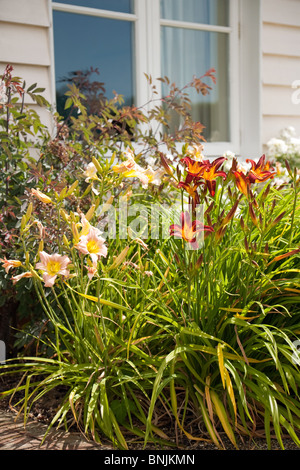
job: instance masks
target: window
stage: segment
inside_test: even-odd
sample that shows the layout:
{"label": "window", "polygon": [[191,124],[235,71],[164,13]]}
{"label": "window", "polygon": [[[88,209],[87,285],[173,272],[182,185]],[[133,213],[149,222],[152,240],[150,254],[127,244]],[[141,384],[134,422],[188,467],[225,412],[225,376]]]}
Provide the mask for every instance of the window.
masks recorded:
{"label": "window", "polygon": [[217,83],[205,98],[194,91],[190,96],[192,103],[192,116],[194,120],[202,122],[206,127],[203,134],[208,142],[230,141],[230,115],[229,111],[230,103],[229,72],[229,53],[231,28],[229,26],[229,0],[161,0],[161,63],[162,75],[168,77],[181,88],[190,81],[193,76],[200,76],[213,67],[216,69]]}
{"label": "window", "polygon": [[[56,103],[58,111],[63,115],[64,103],[65,99],[64,95],[67,89],[67,83],[77,71],[85,72],[91,68],[98,70],[99,75],[95,72],[91,74],[90,80],[98,80],[104,83],[107,98],[112,98],[114,91],[124,96],[125,104],[130,106],[135,101],[134,88],[134,23],[131,16],[133,2],[129,0],[89,0],[85,2],[81,0],[64,0],[63,4],[53,4],[53,14],[55,65]],[[118,10],[118,15],[109,14],[104,16],[108,8]],[[122,19],[123,14],[126,19]]]}
{"label": "window", "polygon": [[[242,83],[245,75],[241,70],[241,61],[239,37],[240,9],[247,18],[247,4],[252,11],[253,21],[258,21],[259,0],[177,0],[60,0],[52,3],[55,75],[55,83],[58,106],[66,87],[66,78],[76,70],[86,70],[91,67],[99,69],[99,81],[104,82],[108,98],[112,96],[113,90],[123,95],[126,103],[141,106],[150,99],[145,73],[155,78],[167,76],[179,86],[185,85],[195,76],[203,75],[211,67],[215,67],[217,82],[209,95],[204,97],[196,93],[191,93],[193,119],[199,121],[206,126],[204,133],[207,142],[205,146],[207,155],[218,155],[229,149],[237,153],[241,151],[241,139],[244,131],[241,127],[240,111],[242,102],[241,93],[246,93],[245,87]],[[252,55],[256,53],[255,31],[252,24],[244,26],[250,32],[246,38],[253,44]],[[162,97],[166,91],[158,81],[158,89]],[[251,116],[251,100],[245,99],[249,107],[248,112]],[[247,58],[242,57],[245,69],[247,69]]]}

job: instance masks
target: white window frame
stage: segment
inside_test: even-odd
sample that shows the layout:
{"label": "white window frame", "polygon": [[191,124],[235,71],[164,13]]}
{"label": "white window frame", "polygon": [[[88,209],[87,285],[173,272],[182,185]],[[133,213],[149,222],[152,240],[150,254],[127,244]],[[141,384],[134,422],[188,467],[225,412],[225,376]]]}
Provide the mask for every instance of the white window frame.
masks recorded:
{"label": "white window frame", "polygon": [[[260,0],[230,0],[230,11],[229,26],[221,26],[160,19],[160,0],[135,0],[135,11],[131,14],[97,9],[88,7],[64,4],[49,0],[50,19],[54,10],[88,15],[132,22],[134,24],[135,40],[134,58],[135,62],[135,93],[137,106],[143,106],[151,99],[149,86],[145,77],[145,73],[151,76],[154,80],[161,76],[161,51],[160,42],[162,26],[169,26],[196,29],[202,31],[208,31],[221,32],[229,34],[229,106],[231,139],[227,142],[220,142],[204,143],[205,155],[210,156],[222,155],[225,151],[230,150],[239,156],[246,152],[259,155],[261,146],[260,97],[260,28],[261,24],[260,5]],[[55,98],[55,77],[54,56],[53,21],[51,21],[50,38],[52,61],[52,94]],[[160,81],[156,82],[158,97],[160,93]]]}

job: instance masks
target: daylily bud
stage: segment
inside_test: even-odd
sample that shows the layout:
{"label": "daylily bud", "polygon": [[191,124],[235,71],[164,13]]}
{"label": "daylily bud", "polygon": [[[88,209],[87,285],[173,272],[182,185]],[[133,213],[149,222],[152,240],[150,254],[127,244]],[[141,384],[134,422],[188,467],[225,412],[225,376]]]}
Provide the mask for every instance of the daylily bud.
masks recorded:
{"label": "daylily bud", "polygon": [[225,226],[221,226],[221,228],[219,228],[219,229],[215,234],[215,239],[216,241],[220,241],[223,237],[226,231],[227,227]]}
{"label": "daylily bud", "polygon": [[59,202],[63,200],[66,195],[67,191],[67,187],[66,188],[65,186],[59,194],[58,196],[56,193],[57,201],[59,201]]}
{"label": "daylily bud", "polygon": [[92,157],[92,161],[98,172],[101,173],[102,169],[99,162],[98,161],[95,157]]}
{"label": "daylily bud", "polygon": [[262,201],[266,201],[265,200],[269,193],[271,188],[271,187],[270,183],[264,191],[262,195]]}
{"label": "daylily bud", "polygon": [[122,251],[114,260],[112,264],[109,269],[113,269],[117,267],[123,262],[127,255],[129,248],[129,246],[126,246]]}
{"label": "daylily bud", "polygon": [[173,172],[169,166],[163,154],[161,152],[160,154],[161,162],[164,169],[169,176],[173,176]]}
{"label": "daylily bud", "polygon": [[176,169],[176,170],[178,181],[182,180],[181,179],[181,171],[178,165]]}
{"label": "daylily bud", "polygon": [[26,215],[23,215],[21,220],[21,224],[20,229],[21,227],[21,231],[23,231],[26,225]]}
{"label": "daylily bud", "polygon": [[102,214],[102,213],[107,211],[111,206],[113,202],[114,198],[113,194],[106,202],[107,203],[104,203],[101,209],[100,214]]}
{"label": "daylily bud", "polygon": [[213,225],[212,221],[209,214],[208,213],[206,219],[207,217],[207,224],[211,226]]}
{"label": "daylily bud", "polygon": [[239,200],[237,200],[232,208],[229,212],[225,217],[223,221],[222,222],[221,227],[225,226],[230,222],[234,215],[238,206],[239,202]]}
{"label": "daylily bud", "polygon": [[286,161],[285,159],[285,162],[286,168],[290,176],[291,178],[292,176],[292,171],[290,166],[287,159]]}
{"label": "daylily bud", "polygon": [[295,255],[293,254],[298,254],[300,252],[300,248],[298,248],[282,255],[276,256],[273,260],[268,263],[268,265],[273,264],[271,263],[276,262],[283,259]]}
{"label": "daylily bud", "polygon": [[67,193],[67,196],[69,196],[73,194],[73,193],[76,189],[79,183],[79,182],[77,179],[70,187]]}
{"label": "daylily bud", "polygon": [[64,245],[68,248],[69,246],[69,242],[65,234],[63,234],[63,241]]}
{"label": "daylily bud", "polygon": [[253,209],[253,207],[251,203],[249,203],[249,214],[253,223],[258,227],[258,221]]}
{"label": "daylily bud", "polygon": [[41,202],[46,203],[52,203],[52,202],[51,198],[46,195],[39,190],[37,188],[37,190],[33,188],[32,187],[31,192],[32,194],[38,198]]}
{"label": "daylily bud", "polygon": [[268,227],[269,228],[273,227],[278,223],[279,223],[282,218],[284,217],[285,213],[284,211],[283,213],[282,213],[276,218],[271,223]]}
{"label": "daylily bud", "polygon": [[88,221],[90,221],[94,214],[95,209],[95,205],[93,204],[86,214],[85,217]]}
{"label": "daylily bud", "polygon": [[33,208],[33,204],[31,203],[29,203],[25,217],[26,219],[26,223],[28,222],[31,216],[32,210]]}
{"label": "daylily bud", "polygon": [[74,239],[75,244],[78,243],[79,239],[79,235],[76,224],[73,221],[72,226],[72,231]]}
{"label": "daylily bud", "polygon": [[205,213],[205,215],[209,214],[212,210],[215,204],[215,201],[213,201],[206,210]]}
{"label": "daylily bud", "polygon": [[67,222],[71,221],[70,220],[70,217],[66,212],[65,210],[61,208],[59,212],[62,218]]}
{"label": "daylily bud", "polygon": [[92,189],[93,185],[91,183],[86,189],[82,195],[81,198],[82,200],[88,193],[89,195],[89,193]]}
{"label": "daylily bud", "polygon": [[195,268],[198,269],[200,268],[203,261],[203,253],[201,253],[201,254],[197,260],[195,264]]}
{"label": "daylily bud", "polygon": [[39,244],[38,251],[38,252],[43,251],[44,247],[44,242],[42,239]]}

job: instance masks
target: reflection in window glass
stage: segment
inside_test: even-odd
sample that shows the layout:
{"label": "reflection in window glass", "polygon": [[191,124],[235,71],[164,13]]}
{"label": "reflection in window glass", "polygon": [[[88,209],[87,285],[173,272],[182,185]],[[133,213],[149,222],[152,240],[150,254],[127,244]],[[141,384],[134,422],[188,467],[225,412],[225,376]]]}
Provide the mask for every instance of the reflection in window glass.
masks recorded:
{"label": "reflection in window glass", "polygon": [[125,13],[133,13],[133,0],[53,0],[53,1],[64,4],[80,6],[100,9],[120,12]]}
{"label": "reflection in window glass", "polygon": [[104,82],[107,98],[113,98],[113,90],[124,97],[125,105],[132,105],[134,100],[133,80],[133,31],[131,22],[94,17],[64,12],[53,11],[54,36],[57,109],[61,114],[65,99],[64,94],[67,90],[65,79],[70,77],[75,71],[86,71],[92,67],[99,70],[99,75],[95,74],[89,80]]}
{"label": "reflection in window glass", "polygon": [[[229,38],[227,34],[168,27],[162,27],[162,76],[166,76],[179,87],[183,87],[192,80],[194,76],[199,77],[203,75],[207,70],[213,67],[216,69],[216,75],[217,83],[214,85],[211,81],[212,88],[208,96],[203,96],[192,89],[189,92],[189,97],[192,102],[192,117],[194,121],[201,122],[205,127],[203,134],[208,142],[219,141],[230,141],[229,114],[229,85],[228,74],[229,52]],[[163,95],[169,94],[167,89],[163,89]],[[174,126],[180,123],[174,122]]]}
{"label": "reflection in window glass", "polygon": [[165,19],[183,21],[197,23],[216,25],[228,26],[229,18],[229,0],[160,0],[161,8],[161,17]]}

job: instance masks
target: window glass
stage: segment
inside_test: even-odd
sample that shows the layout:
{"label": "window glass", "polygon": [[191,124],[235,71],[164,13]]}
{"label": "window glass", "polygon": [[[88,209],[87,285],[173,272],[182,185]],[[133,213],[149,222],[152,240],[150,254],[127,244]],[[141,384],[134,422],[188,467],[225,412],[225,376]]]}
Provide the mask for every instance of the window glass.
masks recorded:
{"label": "window glass", "polygon": [[125,13],[133,13],[133,0],[55,0],[55,2],[66,4],[100,9],[120,12]]}
{"label": "window glass", "polygon": [[[194,76],[199,77],[211,68],[215,68],[217,83],[207,82],[213,88],[208,95],[203,96],[192,89],[188,90],[192,105],[192,117],[194,121],[201,122],[205,127],[203,134],[208,142],[225,141],[230,141],[229,114],[229,82],[228,75],[229,53],[229,35],[225,33],[220,33],[169,27],[161,27],[162,76],[166,76],[180,88],[191,82]],[[165,97],[168,93],[168,88],[163,88],[163,94]],[[179,121],[172,123],[178,125]]]}
{"label": "window glass", "polygon": [[165,19],[182,21],[214,25],[228,26],[229,22],[229,0],[160,0],[161,10],[161,18]]}
{"label": "window glass", "polygon": [[124,97],[125,105],[131,105],[134,100],[134,92],[133,53],[133,24],[130,22],[63,12],[53,11],[54,38],[57,111],[62,113],[65,99],[64,94],[67,90],[66,79],[70,78],[74,72],[80,71],[84,72],[91,68],[98,69],[99,73],[89,77],[93,81],[104,82],[107,98],[113,98],[113,90]]}

